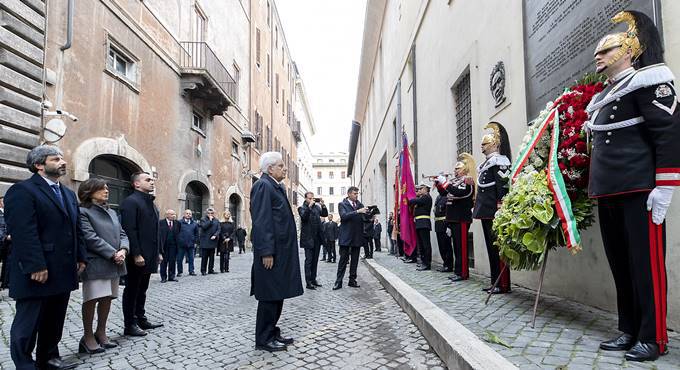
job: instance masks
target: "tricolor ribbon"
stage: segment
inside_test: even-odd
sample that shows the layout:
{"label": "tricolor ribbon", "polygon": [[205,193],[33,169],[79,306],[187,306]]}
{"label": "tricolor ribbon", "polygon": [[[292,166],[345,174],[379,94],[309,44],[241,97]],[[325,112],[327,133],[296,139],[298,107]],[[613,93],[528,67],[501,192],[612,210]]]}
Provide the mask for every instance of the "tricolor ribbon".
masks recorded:
{"label": "tricolor ribbon", "polygon": [[526,147],[520,154],[512,166],[511,177],[512,184],[514,183],[529,159],[530,155],[533,151],[544,133],[552,123],[551,136],[551,142],[547,170],[548,186],[554,198],[556,209],[564,235],[567,246],[570,249],[575,246],[579,246],[581,241],[580,234],[577,227],[577,223],[572,211],[571,202],[567,192],[563,177],[558,165],[559,125],[559,115],[557,109],[553,109],[539,126]]}

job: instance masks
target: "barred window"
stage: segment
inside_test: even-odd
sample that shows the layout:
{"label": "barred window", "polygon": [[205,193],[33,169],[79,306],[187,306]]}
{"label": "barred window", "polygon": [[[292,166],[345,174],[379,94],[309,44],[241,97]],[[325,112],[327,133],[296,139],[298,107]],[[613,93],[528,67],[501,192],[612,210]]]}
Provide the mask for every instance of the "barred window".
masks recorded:
{"label": "barred window", "polygon": [[470,74],[468,71],[453,88],[454,101],[455,105],[456,125],[456,131],[457,153],[459,154],[465,152],[472,154],[472,122],[471,99]]}

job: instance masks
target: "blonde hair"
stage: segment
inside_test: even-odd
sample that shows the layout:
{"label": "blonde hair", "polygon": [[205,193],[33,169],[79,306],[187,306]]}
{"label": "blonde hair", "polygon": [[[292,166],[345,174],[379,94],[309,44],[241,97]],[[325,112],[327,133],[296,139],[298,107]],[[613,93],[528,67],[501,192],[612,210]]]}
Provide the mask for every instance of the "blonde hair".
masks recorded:
{"label": "blonde hair", "polygon": [[[228,222],[232,220],[231,214],[229,210],[225,210],[222,215],[222,218],[223,222]],[[229,217],[226,216],[229,215]]]}

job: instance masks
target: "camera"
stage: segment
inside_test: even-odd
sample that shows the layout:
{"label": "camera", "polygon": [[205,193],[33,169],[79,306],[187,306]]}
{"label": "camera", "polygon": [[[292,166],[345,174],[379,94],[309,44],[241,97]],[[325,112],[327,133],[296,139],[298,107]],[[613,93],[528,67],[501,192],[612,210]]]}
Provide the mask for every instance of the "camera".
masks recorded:
{"label": "camera", "polygon": [[313,198],[313,199],[315,203],[320,203],[322,200],[322,198],[316,197],[317,198]]}

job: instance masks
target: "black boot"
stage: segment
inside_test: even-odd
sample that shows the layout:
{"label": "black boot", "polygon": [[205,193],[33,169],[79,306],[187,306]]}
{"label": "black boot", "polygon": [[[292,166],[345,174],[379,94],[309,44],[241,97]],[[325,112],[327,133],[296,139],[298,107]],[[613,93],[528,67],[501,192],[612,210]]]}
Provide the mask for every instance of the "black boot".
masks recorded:
{"label": "black boot", "polygon": [[638,341],[633,346],[624,356],[626,360],[631,361],[636,361],[640,362],[647,361],[654,361],[658,359],[659,355],[659,346],[655,343],[644,343]]}
{"label": "black boot", "polygon": [[616,338],[602,342],[600,345],[600,349],[607,351],[621,351],[625,350],[626,351],[631,349],[635,343],[635,339],[631,334],[624,333]]}

